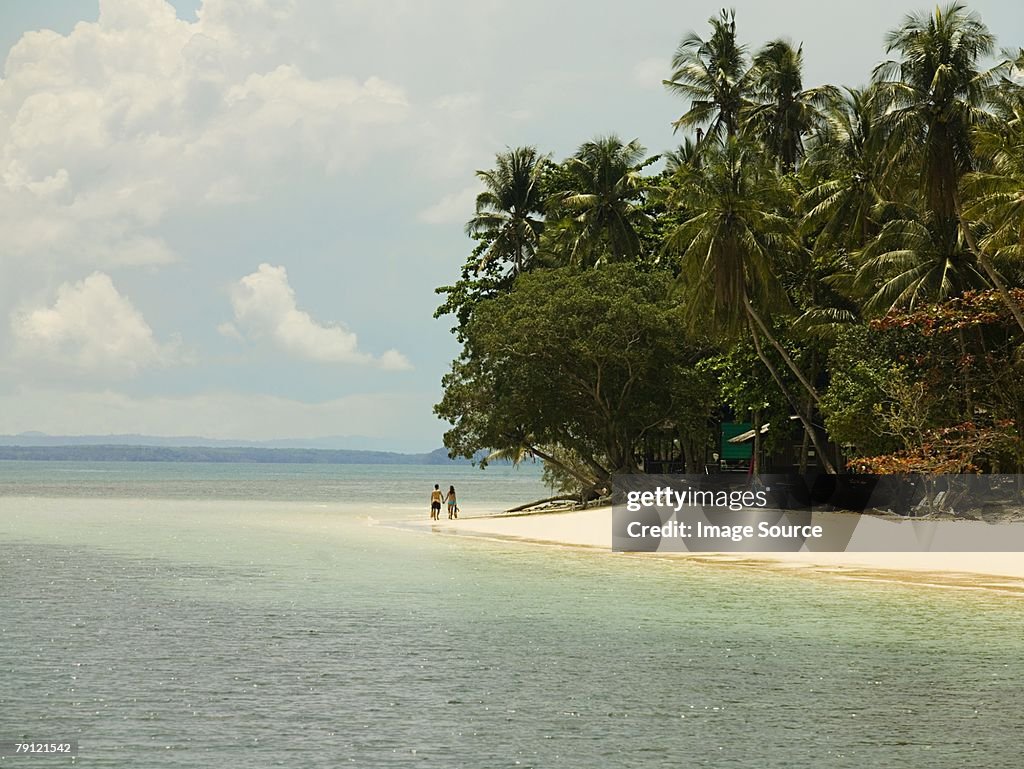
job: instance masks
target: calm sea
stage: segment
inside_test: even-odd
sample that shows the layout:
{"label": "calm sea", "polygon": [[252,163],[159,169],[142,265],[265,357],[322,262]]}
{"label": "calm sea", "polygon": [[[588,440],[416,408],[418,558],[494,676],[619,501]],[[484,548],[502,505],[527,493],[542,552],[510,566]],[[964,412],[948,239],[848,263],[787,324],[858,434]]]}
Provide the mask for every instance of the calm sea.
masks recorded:
{"label": "calm sea", "polygon": [[[1024,729],[1024,603],[1003,595],[811,577],[431,534],[387,525],[426,513],[432,484],[456,484],[464,513],[486,512],[546,494],[536,469],[343,466],[0,462],[0,739],[78,740],[78,767],[380,767],[616,769],[622,767],[899,767],[1020,769]],[[71,765],[69,759],[7,759],[2,765]]]}

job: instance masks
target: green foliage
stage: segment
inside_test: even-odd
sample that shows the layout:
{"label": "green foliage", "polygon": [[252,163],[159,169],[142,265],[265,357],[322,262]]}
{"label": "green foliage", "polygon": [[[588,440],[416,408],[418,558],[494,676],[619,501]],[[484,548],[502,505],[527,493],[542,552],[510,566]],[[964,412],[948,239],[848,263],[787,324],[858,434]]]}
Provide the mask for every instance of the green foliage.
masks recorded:
{"label": "green foliage", "polygon": [[[550,478],[564,488],[594,489],[614,470],[636,471],[643,451],[683,451],[691,465],[714,441],[714,414],[729,413],[783,425],[798,417],[828,470],[820,425],[865,467],[990,469],[1024,463],[1024,88],[1014,75],[1024,64],[1021,48],[994,59],[996,40],[977,15],[954,3],[907,17],[885,38],[889,59],[875,67],[869,88],[804,87],[801,45],[774,39],[750,54],[738,41],[733,11],[711,18],[708,38],[689,32],[679,44],[665,86],[687,103],[674,127],[689,132],[656,175],[643,147],[611,136],[586,142],[567,160],[556,164],[529,146],[498,154],[494,169],[477,173],[485,186],[466,229],[476,245],[437,314],[453,314],[463,351],[444,380],[445,395],[436,412],[453,423],[445,442],[454,455],[494,449],[507,457],[544,459]],[[765,441],[781,442],[790,431],[771,430]]]}
{"label": "green foliage", "polygon": [[879,345],[878,335],[871,332],[863,325],[854,325],[845,330],[834,339],[828,358],[831,380],[822,397],[822,407],[826,428],[834,441],[852,448],[858,455],[874,455],[894,451],[901,447],[900,442],[888,432],[881,420],[883,406],[888,394],[903,376],[897,360],[911,351],[897,351],[898,345],[890,344],[887,349]]}
{"label": "green foliage", "polygon": [[476,197],[474,217],[466,224],[466,233],[478,239],[481,245],[474,252],[477,269],[496,264],[506,267],[515,275],[529,267],[537,251],[544,226],[544,214],[546,203],[543,181],[543,174],[548,160],[533,147],[520,147],[497,154],[495,168],[476,172],[485,189]]}
{"label": "green foliage", "polygon": [[981,167],[964,178],[965,211],[967,218],[980,224],[984,235],[980,242],[981,249],[1018,273],[1024,266],[1024,156],[1024,89],[1011,82],[1005,82],[994,99],[1001,119],[982,126],[975,134],[975,144],[981,157]]}
{"label": "green foliage", "polygon": [[[587,496],[585,492],[589,490],[588,483],[581,483],[581,478],[587,478],[591,476],[592,470],[585,463],[570,452],[561,451],[553,455],[552,460],[543,460],[542,481],[557,494]],[[599,493],[599,489],[594,490]]]}
{"label": "green foliage", "polygon": [[548,186],[549,195],[548,214],[552,225],[544,246],[545,254],[550,263],[590,267],[608,263],[635,260],[641,253],[643,232],[650,227],[649,217],[643,205],[647,182],[641,171],[657,158],[645,159],[646,150],[636,140],[626,143],[613,135],[584,143],[575,154],[553,171]]}
{"label": "green foliage", "polygon": [[637,470],[637,448],[650,431],[690,419],[707,418],[707,400],[693,397],[694,385],[687,377],[699,353],[681,334],[680,308],[669,297],[670,276],[659,270],[643,270],[631,265],[609,265],[600,270],[550,269],[520,275],[511,292],[479,304],[464,332],[466,348],[444,380],[445,394],[435,411],[454,425],[444,438],[453,455],[471,456],[479,449],[523,446],[539,457],[569,451],[589,468],[592,481],[604,480],[612,472]]}
{"label": "green foliage", "polygon": [[751,80],[748,70],[746,48],[737,42],[735,12],[723,10],[718,17],[711,17],[708,21],[712,28],[712,34],[706,41],[693,32],[687,33],[682,39],[672,60],[672,74],[663,83],[671,92],[689,101],[690,107],[673,125],[677,128],[699,128],[707,125],[707,135],[716,139],[734,136],[738,130],[741,112],[751,92]]}
{"label": "green foliage", "polygon": [[[989,460],[1001,459],[1003,467],[1013,467],[1022,447],[1018,436],[1009,456],[1004,442],[986,444],[984,429],[997,428],[1000,435],[1011,433],[1024,417],[1024,363],[1017,349],[1012,317],[994,292],[974,294],[910,312],[892,313],[868,326],[852,325],[834,340],[829,357],[831,380],[821,403],[832,438],[850,446],[853,455],[874,457],[877,467],[886,464],[879,456],[917,457],[919,464],[927,445],[940,446],[950,461],[957,456],[956,439],[986,445]],[[998,443],[1002,456],[992,452]]]}
{"label": "green foliage", "polygon": [[889,221],[859,255],[859,264],[854,283],[865,297],[864,308],[867,313],[876,314],[902,308],[913,309],[924,303],[947,300],[969,290],[987,287],[987,280],[978,267],[977,260],[960,238],[956,224],[949,220],[943,220],[930,212],[922,216]]}
{"label": "green foliage", "polygon": [[666,249],[680,256],[681,287],[688,300],[691,324],[719,330],[727,336],[744,335],[747,324],[746,299],[770,307],[786,303],[777,278],[783,262],[797,251],[790,208],[791,197],[773,169],[765,163],[762,149],[747,140],[729,139],[722,145],[710,146],[702,153],[700,166],[683,169],[673,178],[674,189],[668,202],[685,211],[683,221],[667,235]]}
{"label": "green foliage", "polygon": [[770,452],[788,440],[789,404],[759,359],[750,343],[745,341],[732,345],[725,351],[702,361],[698,364],[698,369],[710,372],[718,386],[718,402],[732,412],[738,421],[754,422],[755,413],[760,424],[788,425],[786,429],[776,429],[765,433],[762,440],[766,450]]}
{"label": "green foliage", "polygon": [[789,172],[794,170],[798,161],[804,155],[804,138],[812,133],[824,119],[823,109],[838,98],[838,90],[831,86],[804,90],[802,78],[803,63],[802,46],[793,47],[787,40],[775,40],[765,45],[755,57],[749,75],[753,83],[754,99],[742,112],[745,129],[748,133],[761,136],[766,148],[777,160],[782,171]]}
{"label": "green foliage", "polygon": [[881,118],[878,101],[869,90],[847,88],[845,94],[831,99],[811,144],[808,161],[803,168],[808,184],[799,204],[804,215],[800,227],[803,235],[812,235],[815,251],[821,255],[834,250],[849,252],[861,249],[878,230],[879,214],[890,193],[883,180],[886,168],[882,161],[882,132],[879,126]]}
{"label": "green foliage", "polygon": [[875,96],[884,107],[884,124],[889,168],[900,173],[906,166],[918,170],[920,187],[928,210],[941,220],[954,218],[956,189],[962,176],[974,167],[970,130],[986,123],[989,117],[985,110],[991,90],[1003,65],[993,69],[981,69],[981,63],[995,51],[995,39],[978,16],[958,2],[927,11],[908,15],[901,26],[887,35],[887,52],[899,54],[899,58],[884,61],[874,69]]}
{"label": "green foliage", "polygon": [[519,147],[496,155],[494,169],[477,171],[476,175],[486,188],[475,199],[475,215],[466,223],[465,232],[477,243],[462,269],[461,278],[453,285],[439,287],[434,292],[446,297],[434,314],[435,319],[450,314],[455,316],[457,323],[453,330],[463,342],[462,332],[479,303],[509,290],[516,275],[535,266],[541,238],[545,225],[544,217],[550,185],[546,179],[552,167],[550,161],[533,147]]}

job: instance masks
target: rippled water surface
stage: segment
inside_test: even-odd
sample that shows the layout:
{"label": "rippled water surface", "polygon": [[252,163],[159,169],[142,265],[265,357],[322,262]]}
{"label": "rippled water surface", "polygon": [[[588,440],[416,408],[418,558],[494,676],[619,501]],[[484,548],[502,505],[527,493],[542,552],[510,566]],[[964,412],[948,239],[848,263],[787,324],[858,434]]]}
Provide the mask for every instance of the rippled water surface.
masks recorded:
{"label": "rippled water surface", "polygon": [[[0,621],[0,738],[78,738],[80,767],[556,767],[596,769],[619,767],[1020,767],[1024,712],[1024,609],[1014,597],[887,585],[852,584],[831,579],[441,536],[378,525],[420,513],[424,483],[451,482],[434,467],[331,475],[322,468],[192,468],[189,472],[110,466],[111,477],[91,485],[80,480],[95,467],[67,465],[69,479],[8,464],[0,474]],[[481,510],[539,492],[536,474],[498,470],[457,480]]]}

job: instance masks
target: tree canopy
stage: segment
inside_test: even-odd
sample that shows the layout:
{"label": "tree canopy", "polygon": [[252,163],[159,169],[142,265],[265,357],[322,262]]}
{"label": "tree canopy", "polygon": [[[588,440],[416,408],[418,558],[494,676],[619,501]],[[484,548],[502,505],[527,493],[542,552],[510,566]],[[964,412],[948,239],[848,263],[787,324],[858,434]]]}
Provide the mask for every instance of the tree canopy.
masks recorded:
{"label": "tree canopy", "polygon": [[682,308],[670,296],[671,276],[662,270],[645,270],[626,264],[591,270],[563,267],[522,274],[508,293],[481,304],[465,331],[465,350],[444,380],[445,394],[436,411],[455,425],[444,438],[453,452],[470,458],[482,448],[496,449],[506,456],[533,455],[557,463],[566,453],[583,462],[588,484],[607,484],[613,472],[637,472],[637,449],[651,431],[673,427],[681,421],[705,418],[712,405],[707,398],[706,376],[693,377],[692,368],[701,354],[680,332]]}
{"label": "tree canopy", "polygon": [[[708,20],[709,32],[683,35],[662,84],[684,104],[671,125],[683,143],[656,156],[633,140],[600,134],[559,163],[531,146],[499,152],[493,169],[477,173],[486,186],[466,229],[478,241],[456,284],[438,290],[446,296],[437,314],[454,314],[463,352],[452,366],[437,413],[454,424],[445,439],[451,452],[468,456],[482,449],[543,458],[584,489],[600,486],[611,472],[640,472],[652,457],[674,456],[689,468],[717,447],[713,425],[723,420],[790,422],[803,431],[803,459],[813,447],[819,469],[982,471],[1024,467],[1024,261],[1024,50],[1004,48],[977,14],[955,2],[903,17],[886,33],[866,86],[807,84],[801,44],[781,37],[750,48],[740,43],[736,13],[726,10]],[[773,442],[784,442],[786,430],[774,427]]]}

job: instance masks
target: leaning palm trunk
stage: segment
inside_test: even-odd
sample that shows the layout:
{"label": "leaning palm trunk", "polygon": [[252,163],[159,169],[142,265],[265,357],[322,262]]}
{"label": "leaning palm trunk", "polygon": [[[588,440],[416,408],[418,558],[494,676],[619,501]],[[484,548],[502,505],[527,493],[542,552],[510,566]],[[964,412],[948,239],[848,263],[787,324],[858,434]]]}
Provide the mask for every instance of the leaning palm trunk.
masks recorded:
{"label": "leaning palm trunk", "polygon": [[995,286],[1000,296],[1013,315],[1020,328],[1024,333],[1024,313],[1021,308],[1013,298],[998,272],[986,255],[977,249],[976,245],[971,243],[973,236],[968,236],[968,243],[976,255],[982,267]]}
{"label": "leaning palm trunk", "polygon": [[580,455],[580,459],[592,470],[593,476],[589,477],[579,472],[550,454],[535,446],[530,446],[529,450],[538,457],[570,475],[581,483],[581,489],[585,493],[607,483],[610,478],[611,474],[595,462],[591,458]]}
{"label": "leaning palm trunk", "polygon": [[580,488],[590,488],[600,483],[603,477],[607,477],[607,472],[595,464],[592,468],[595,472],[589,476],[560,460],[553,454],[545,451],[535,444],[525,441],[509,449],[493,451],[487,456],[486,461],[503,460],[510,460],[514,465],[518,465],[524,455],[528,454],[540,459],[575,479],[580,484]]}
{"label": "leaning palm trunk", "polygon": [[827,474],[836,474],[836,469],[829,459],[810,418],[806,416],[796,399],[792,396],[771,360],[764,352],[759,339],[757,330],[752,319],[748,315],[748,324],[757,356],[765,366],[800,420],[806,434],[810,439],[815,448],[818,457]]}
{"label": "leaning palm trunk", "polygon": [[769,342],[779,353],[786,365],[797,378],[809,394],[815,406],[820,405],[820,397],[814,388],[780,343],[774,337],[756,311],[745,292],[743,298],[747,314],[754,322]]}
{"label": "leaning palm trunk", "polygon": [[[805,428],[801,443],[801,452],[799,466],[799,473],[802,475],[806,474],[807,468],[807,456],[810,440],[810,434]],[[813,413],[813,404],[808,401],[806,416],[808,421],[810,421]]]}
{"label": "leaning palm trunk", "polygon": [[970,249],[975,255],[983,269],[996,288],[997,292],[1012,314],[1020,328],[1024,333],[1024,312],[1011,295],[1004,281],[989,259],[980,248],[969,227],[963,214],[961,201],[957,190],[954,195],[956,213],[966,241]]}

